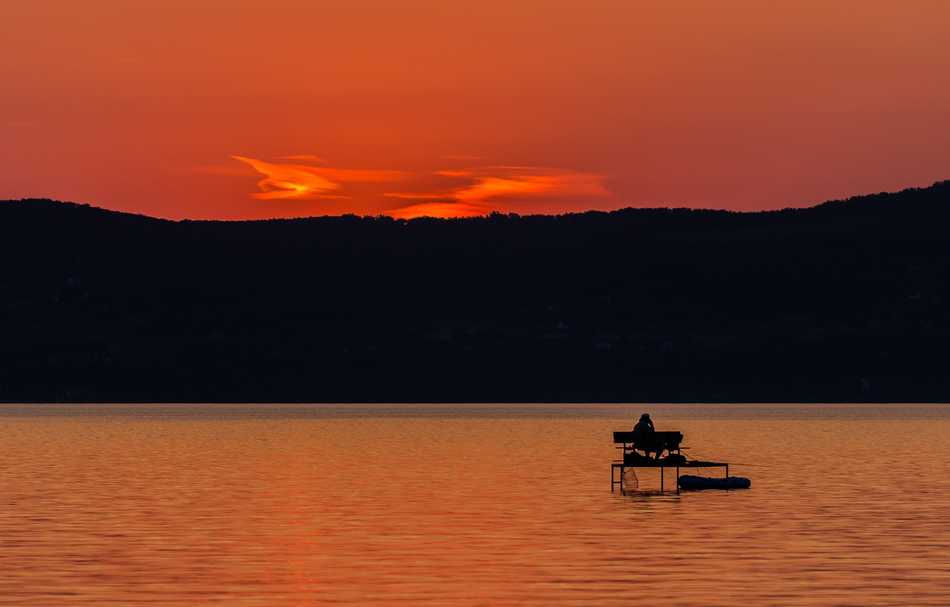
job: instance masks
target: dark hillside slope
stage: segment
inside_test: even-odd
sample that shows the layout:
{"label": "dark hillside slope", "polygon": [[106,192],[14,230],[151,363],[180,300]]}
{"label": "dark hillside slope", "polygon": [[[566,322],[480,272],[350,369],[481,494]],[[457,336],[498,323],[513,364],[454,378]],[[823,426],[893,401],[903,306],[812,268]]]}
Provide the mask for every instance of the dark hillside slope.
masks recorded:
{"label": "dark hillside slope", "polygon": [[0,400],[153,401],[751,401],[950,400],[945,350],[950,336],[950,181],[930,187],[832,202],[808,209],[758,213],[653,209],[559,216],[506,216],[450,221],[344,217],[248,222],[172,222],[43,200],[0,202]]}

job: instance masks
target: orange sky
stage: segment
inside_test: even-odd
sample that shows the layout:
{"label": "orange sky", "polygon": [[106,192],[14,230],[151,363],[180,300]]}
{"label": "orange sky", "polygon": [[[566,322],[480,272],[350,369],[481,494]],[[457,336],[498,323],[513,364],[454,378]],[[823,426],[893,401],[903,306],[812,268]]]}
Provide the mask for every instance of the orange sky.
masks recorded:
{"label": "orange sky", "polygon": [[950,7],[945,0],[660,1],[616,0],[270,0],[266,2],[234,0],[8,0],[0,7],[0,198],[44,196],[171,218],[249,218],[343,213],[468,215],[497,210],[525,213],[645,206],[684,206],[754,209],[801,206],[835,197],[929,183],[950,177]]}

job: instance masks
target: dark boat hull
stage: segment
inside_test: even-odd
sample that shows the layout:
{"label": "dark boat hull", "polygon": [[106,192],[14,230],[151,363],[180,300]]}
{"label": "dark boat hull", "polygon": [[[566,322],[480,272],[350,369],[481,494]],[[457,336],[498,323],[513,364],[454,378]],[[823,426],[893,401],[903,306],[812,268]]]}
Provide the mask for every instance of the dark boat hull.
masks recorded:
{"label": "dark boat hull", "polygon": [[751,482],[749,478],[731,476],[724,478],[716,478],[688,475],[683,475],[678,478],[679,488],[686,490],[725,489],[745,489],[750,488]]}

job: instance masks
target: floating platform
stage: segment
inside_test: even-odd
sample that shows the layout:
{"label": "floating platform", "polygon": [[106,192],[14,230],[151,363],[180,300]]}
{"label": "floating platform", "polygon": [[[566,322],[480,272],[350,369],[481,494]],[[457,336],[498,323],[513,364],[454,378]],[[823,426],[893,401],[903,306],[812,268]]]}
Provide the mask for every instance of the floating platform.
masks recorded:
{"label": "floating platform", "polygon": [[[681,477],[680,473],[681,469],[720,468],[724,470],[724,478],[729,478],[729,464],[722,462],[694,461],[679,462],[665,462],[661,459],[644,461],[639,460],[629,463],[625,462],[614,462],[611,466],[611,492],[619,484],[621,492],[625,489],[623,478],[626,468],[660,468],[660,492],[665,489],[665,470],[669,468],[675,470],[676,488],[678,493],[681,486],[679,482]],[[614,472],[619,469],[619,478]],[[707,478],[705,477],[691,477],[695,478]]]}
{"label": "floating platform", "polygon": [[[623,450],[623,460],[611,463],[611,492],[618,484],[622,493],[624,489],[624,474],[627,468],[660,468],[660,492],[665,490],[665,469],[672,468],[675,472],[675,482],[676,492],[679,493],[681,486],[680,478],[688,477],[694,479],[706,479],[720,483],[731,478],[741,478],[729,476],[729,463],[697,460],[687,460],[681,455],[679,443],[682,439],[682,433],[676,432],[669,432],[657,433],[666,443],[665,447],[671,454],[665,458],[656,459],[637,453],[630,444],[634,442],[634,434],[630,432],[614,432],[614,442],[623,446],[617,448]],[[701,468],[722,468],[724,473],[723,479],[687,475],[681,477],[680,473],[681,469],[698,469]],[[742,479],[748,484],[744,487],[716,487],[725,489],[736,488],[746,488],[751,484],[747,479]],[[619,479],[614,472],[619,469]]]}

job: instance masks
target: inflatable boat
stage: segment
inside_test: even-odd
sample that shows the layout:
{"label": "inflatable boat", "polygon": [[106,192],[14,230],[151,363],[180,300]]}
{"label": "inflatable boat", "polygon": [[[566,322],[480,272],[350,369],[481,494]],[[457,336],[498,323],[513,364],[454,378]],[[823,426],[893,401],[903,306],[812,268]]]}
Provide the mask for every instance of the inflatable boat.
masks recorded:
{"label": "inflatable boat", "polygon": [[748,478],[732,476],[721,478],[716,478],[688,475],[683,475],[678,478],[679,488],[686,490],[725,489],[745,489],[750,488],[751,482]]}

